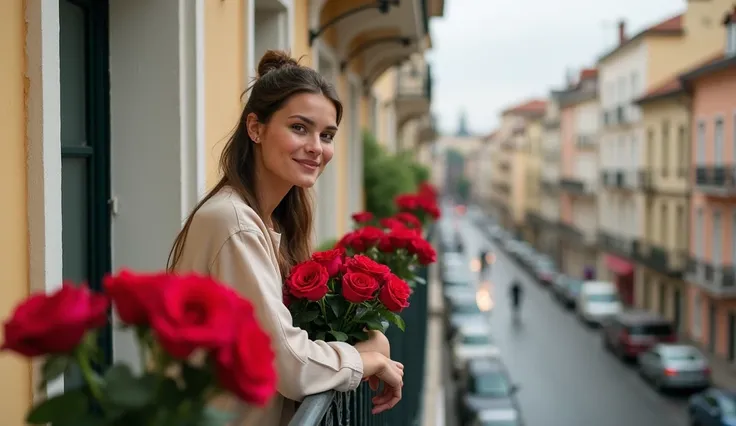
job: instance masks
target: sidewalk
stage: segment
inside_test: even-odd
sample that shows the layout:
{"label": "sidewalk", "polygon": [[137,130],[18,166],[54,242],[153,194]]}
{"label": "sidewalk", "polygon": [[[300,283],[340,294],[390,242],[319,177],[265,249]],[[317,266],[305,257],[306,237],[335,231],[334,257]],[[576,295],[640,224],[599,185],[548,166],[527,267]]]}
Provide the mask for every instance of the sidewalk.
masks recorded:
{"label": "sidewalk", "polygon": [[443,381],[443,357],[444,343],[443,339],[444,333],[444,325],[442,319],[442,313],[444,309],[441,284],[439,280],[438,264],[433,264],[429,271],[428,318],[424,388],[422,405],[423,409],[421,426],[445,426],[445,399]]}

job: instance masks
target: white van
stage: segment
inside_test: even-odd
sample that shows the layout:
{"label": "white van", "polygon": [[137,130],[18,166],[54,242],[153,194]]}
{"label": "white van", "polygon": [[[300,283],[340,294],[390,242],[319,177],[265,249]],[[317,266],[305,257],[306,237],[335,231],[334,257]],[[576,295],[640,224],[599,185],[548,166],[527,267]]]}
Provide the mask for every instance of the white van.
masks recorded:
{"label": "white van", "polygon": [[621,312],[622,306],[619,296],[617,287],[614,283],[603,281],[585,281],[582,285],[578,294],[578,299],[576,305],[578,316],[585,322],[589,324],[599,325],[607,319]]}

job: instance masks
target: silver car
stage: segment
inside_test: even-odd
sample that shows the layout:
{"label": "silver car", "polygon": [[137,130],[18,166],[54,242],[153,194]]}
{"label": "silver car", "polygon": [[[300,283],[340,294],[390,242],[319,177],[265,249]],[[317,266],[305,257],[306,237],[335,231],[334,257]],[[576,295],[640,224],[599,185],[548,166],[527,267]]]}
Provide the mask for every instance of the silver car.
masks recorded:
{"label": "silver car", "polygon": [[472,359],[494,357],[500,357],[500,350],[491,337],[490,332],[490,326],[486,323],[477,323],[472,325],[468,324],[460,328],[452,340],[452,347],[453,369],[454,373],[458,375],[464,370],[468,361]]}
{"label": "silver car", "polygon": [[677,388],[682,389],[699,389],[709,387],[711,382],[711,374],[707,358],[696,348],[690,345],[682,344],[657,344],[649,350],[639,355],[639,371],[642,376],[660,390]]}

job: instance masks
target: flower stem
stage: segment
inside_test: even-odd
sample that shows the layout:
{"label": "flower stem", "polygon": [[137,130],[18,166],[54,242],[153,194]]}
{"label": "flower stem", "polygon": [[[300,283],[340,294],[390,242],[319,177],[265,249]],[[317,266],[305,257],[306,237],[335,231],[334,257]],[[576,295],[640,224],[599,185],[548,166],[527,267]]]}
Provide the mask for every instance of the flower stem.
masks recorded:
{"label": "flower stem", "polygon": [[98,402],[102,403],[103,399],[102,391],[98,381],[87,354],[81,351],[76,351],[75,358],[77,362],[84,379],[87,384],[92,395]]}

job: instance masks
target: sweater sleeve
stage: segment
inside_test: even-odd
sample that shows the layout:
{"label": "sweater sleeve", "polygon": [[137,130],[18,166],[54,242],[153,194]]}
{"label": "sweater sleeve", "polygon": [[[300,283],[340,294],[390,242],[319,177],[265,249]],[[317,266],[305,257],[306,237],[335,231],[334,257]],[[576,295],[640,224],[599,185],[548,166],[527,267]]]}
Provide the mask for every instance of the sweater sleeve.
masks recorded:
{"label": "sweater sleeve", "polygon": [[305,331],[293,325],[291,313],[283,303],[282,277],[269,256],[268,243],[260,230],[246,229],[231,235],[221,248],[210,266],[210,274],[216,279],[231,286],[254,305],[256,315],[261,324],[270,332],[273,348],[276,355],[276,366],[279,379],[278,392],[288,399],[300,401],[306,396],[329,390],[346,391],[355,389],[361,382],[363,370],[362,361],[358,352],[353,346],[340,342],[311,341]]}

